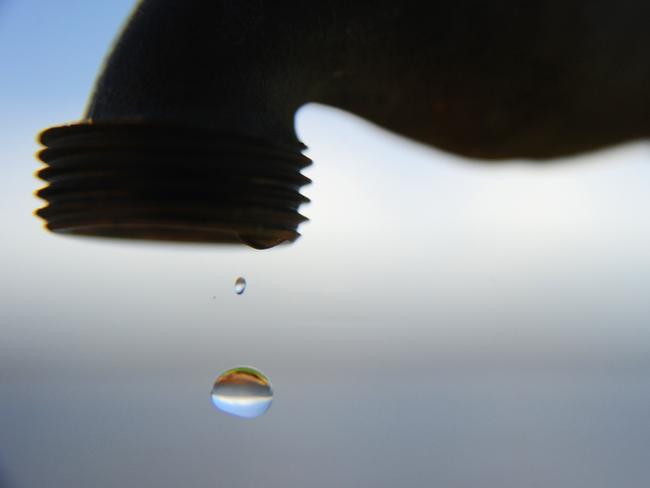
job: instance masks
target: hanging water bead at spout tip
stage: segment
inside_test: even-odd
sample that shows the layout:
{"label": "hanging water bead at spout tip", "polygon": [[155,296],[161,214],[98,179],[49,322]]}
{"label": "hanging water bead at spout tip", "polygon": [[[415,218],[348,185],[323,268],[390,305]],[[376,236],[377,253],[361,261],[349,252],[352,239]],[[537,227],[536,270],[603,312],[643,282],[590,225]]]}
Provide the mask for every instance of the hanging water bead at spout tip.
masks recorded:
{"label": "hanging water bead at spout tip", "polygon": [[271,405],[273,394],[270,382],[266,376],[256,369],[251,367],[235,367],[220,374],[213,386],[211,394],[212,402],[217,409],[225,413],[235,416],[249,419],[257,417],[265,413]]}
{"label": "hanging water bead at spout tip", "polygon": [[234,289],[237,295],[242,295],[246,289],[247,285],[246,279],[242,277],[239,277],[235,280]]}

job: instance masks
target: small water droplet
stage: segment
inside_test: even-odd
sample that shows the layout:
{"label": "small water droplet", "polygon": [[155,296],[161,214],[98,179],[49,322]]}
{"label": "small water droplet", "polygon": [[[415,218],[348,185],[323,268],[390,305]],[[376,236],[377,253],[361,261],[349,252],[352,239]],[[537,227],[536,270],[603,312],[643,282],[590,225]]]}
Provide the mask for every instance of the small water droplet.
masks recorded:
{"label": "small water droplet", "polygon": [[257,369],[250,367],[236,367],[222,372],[214,383],[211,394],[212,402],[217,409],[228,414],[244,418],[255,418],[266,412],[270,407],[273,397],[273,392],[269,380]]}
{"label": "small water droplet", "polygon": [[246,280],[242,277],[238,277],[235,282],[235,292],[239,295],[243,294],[246,288],[247,284]]}

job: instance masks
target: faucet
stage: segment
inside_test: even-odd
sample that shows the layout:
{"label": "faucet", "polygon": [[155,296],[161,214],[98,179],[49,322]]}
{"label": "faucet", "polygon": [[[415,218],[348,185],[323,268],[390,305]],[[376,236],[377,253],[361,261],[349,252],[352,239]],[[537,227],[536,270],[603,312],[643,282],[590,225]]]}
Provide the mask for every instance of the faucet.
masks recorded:
{"label": "faucet", "polygon": [[650,65],[648,61],[650,3],[631,0],[445,1],[328,0],[313,2],[291,0],[143,0],[138,3],[105,62],[84,116],[78,123],[49,128],[40,134],[40,159],[47,165],[37,174],[49,184],[37,193],[48,205],[36,211],[51,231],[69,234],[195,242],[242,243],[261,250],[299,238],[300,205],[308,200],[299,191],[310,180],[300,172],[311,163],[294,130],[294,115],[300,107],[312,101],[341,108],[406,137],[470,158],[491,161],[521,158],[540,161],[570,155],[649,136],[650,121]]}

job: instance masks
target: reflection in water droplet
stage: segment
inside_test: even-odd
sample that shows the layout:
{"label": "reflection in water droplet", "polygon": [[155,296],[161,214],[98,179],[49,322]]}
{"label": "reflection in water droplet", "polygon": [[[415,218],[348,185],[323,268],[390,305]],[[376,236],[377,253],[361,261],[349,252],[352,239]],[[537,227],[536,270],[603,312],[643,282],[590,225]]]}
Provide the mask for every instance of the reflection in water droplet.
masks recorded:
{"label": "reflection in water droplet", "polygon": [[243,418],[255,418],[266,412],[271,405],[273,393],[269,380],[259,371],[250,367],[236,367],[223,372],[214,383],[211,394],[212,401],[216,408],[226,413]]}
{"label": "reflection in water droplet", "polygon": [[235,282],[235,292],[239,295],[243,294],[246,288],[247,284],[246,280],[242,277],[238,277]]}

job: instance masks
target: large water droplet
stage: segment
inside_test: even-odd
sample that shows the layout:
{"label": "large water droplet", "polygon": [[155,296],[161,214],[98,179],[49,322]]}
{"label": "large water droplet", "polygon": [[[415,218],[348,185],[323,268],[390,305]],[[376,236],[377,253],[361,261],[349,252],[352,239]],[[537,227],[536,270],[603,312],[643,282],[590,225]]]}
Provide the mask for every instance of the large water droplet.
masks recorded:
{"label": "large water droplet", "polygon": [[235,282],[235,292],[239,295],[243,294],[246,288],[247,284],[246,280],[242,277],[238,277]]}
{"label": "large water droplet", "polygon": [[259,371],[250,367],[236,367],[221,373],[215,382],[211,394],[212,401],[216,408],[226,413],[243,418],[255,418],[266,412],[270,406],[273,398],[273,392],[269,380]]}

